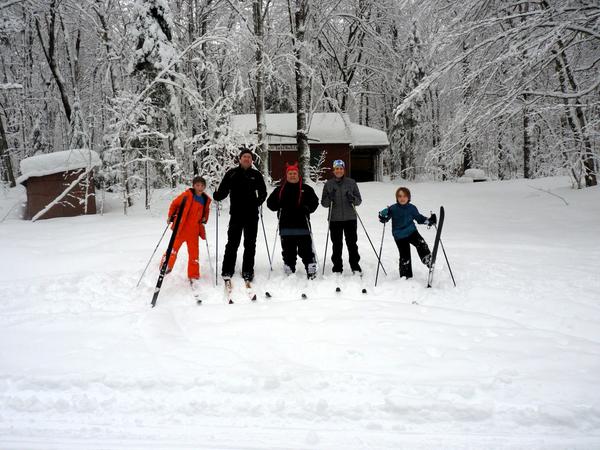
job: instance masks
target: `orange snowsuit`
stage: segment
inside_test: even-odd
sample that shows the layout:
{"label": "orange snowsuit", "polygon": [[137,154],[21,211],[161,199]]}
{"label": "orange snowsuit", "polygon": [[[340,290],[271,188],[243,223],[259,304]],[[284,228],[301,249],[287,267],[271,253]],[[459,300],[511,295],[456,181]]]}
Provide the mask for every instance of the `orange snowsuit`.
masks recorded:
{"label": "orange snowsuit", "polygon": [[[169,217],[174,218],[184,198],[186,199],[179,228],[175,239],[171,255],[169,259],[168,266],[169,271],[172,270],[176,260],[178,251],[184,242],[187,244],[188,253],[189,257],[188,262],[188,278],[192,279],[196,279],[200,278],[199,256],[199,237],[206,239],[204,223],[208,221],[211,199],[207,194],[203,193],[204,205],[194,198],[194,193],[193,189],[188,189],[173,200],[169,209]],[[174,227],[175,219],[173,221],[172,229]]]}

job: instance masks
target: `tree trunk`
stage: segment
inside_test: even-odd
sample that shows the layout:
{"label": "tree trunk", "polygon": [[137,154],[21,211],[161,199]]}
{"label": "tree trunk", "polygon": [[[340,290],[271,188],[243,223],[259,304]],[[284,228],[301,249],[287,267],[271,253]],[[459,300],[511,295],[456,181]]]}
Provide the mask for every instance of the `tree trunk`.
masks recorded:
{"label": "tree trunk", "polygon": [[[473,160],[473,155],[470,141],[470,137],[468,133],[467,121],[465,120],[463,128],[463,138],[464,140],[462,152],[463,152],[462,171],[461,175],[465,173],[466,170],[472,168]],[[466,56],[462,63],[463,73],[463,79],[466,80],[469,75],[470,70],[469,65],[469,61]],[[467,88],[464,90],[463,97],[464,95],[463,105],[467,105],[470,94],[470,89],[467,84]],[[466,53],[469,49],[468,43],[463,39],[463,53]],[[466,108],[465,113],[466,115]]]}
{"label": "tree trunk", "polygon": [[297,147],[299,158],[299,163],[301,175],[306,179],[309,177],[310,154],[310,149],[308,143],[308,137],[306,107],[306,90],[307,86],[304,66],[305,62],[304,50],[305,30],[305,21],[308,14],[308,0],[295,0],[295,6],[293,22],[293,30],[295,65],[296,103],[297,127]]}
{"label": "tree trunk", "polygon": [[8,143],[5,132],[2,117],[0,114],[0,158],[2,159],[4,168],[4,176],[10,187],[15,187],[16,185],[14,174],[13,172],[11,159],[8,150]]}
{"label": "tree trunk", "polygon": [[255,109],[257,128],[257,152],[260,159],[260,164],[259,169],[265,178],[269,179],[268,162],[268,144],[265,105],[264,47],[264,20],[266,12],[263,7],[263,0],[253,0],[253,12],[254,30],[256,42],[255,60],[256,64],[256,75],[255,80],[256,86],[255,105]]}
{"label": "tree trunk", "polygon": [[523,115],[522,119],[523,129],[523,176],[527,179],[532,178],[531,167],[531,150],[532,142],[530,130],[531,130],[531,126],[530,121],[531,121],[530,114],[527,104],[528,99],[528,95],[523,95],[523,100],[524,104],[522,113]]}
{"label": "tree trunk", "polygon": [[72,117],[72,110],[70,101],[67,92],[64,80],[59,70],[55,56],[56,44],[55,23],[56,25],[56,0],[51,0],[50,7],[50,20],[48,23],[48,46],[45,45],[42,35],[38,19],[35,19],[35,25],[40,44],[52,74],[60,93],[61,99],[67,120],[71,123]]}
{"label": "tree trunk", "polygon": [[[563,103],[566,108],[567,120],[576,140],[582,147],[581,160],[584,170],[584,176],[586,187],[597,186],[597,175],[591,141],[587,128],[587,120],[579,98],[574,99],[576,104],[572,104],[568,98],[563,98]],[[566,47],[562,39],[558,38],[557,43],[558,50],[552,48],[552,52],[555,57],[555,66],[562,93],[571,93],[578,91],[578,86],[573,72],[570,66],[566,52]],[[549,10],[551,9],[549,4],[546,0],[542,0],[541,4],[544,9]],[[569,85],[572,91],[569,92]]]}

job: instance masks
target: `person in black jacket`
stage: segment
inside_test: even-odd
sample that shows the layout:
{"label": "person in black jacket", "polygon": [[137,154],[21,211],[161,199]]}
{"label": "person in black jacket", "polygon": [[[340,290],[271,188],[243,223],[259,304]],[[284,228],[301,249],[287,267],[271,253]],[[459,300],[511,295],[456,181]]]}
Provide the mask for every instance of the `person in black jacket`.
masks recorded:
{"label": "person in black jacket", "polygon": [[315,211],[319,204],[319,200],[312,187],[302,183],[297,163],[286,167],[286,180],[271,193],[267,201],[267,207],[278,213],[279,227],[284,265],[284,270],[288,275],[295,272],[297,255],[301,258],[306,270],[307,278],[313,280],[316,276],[317,268],[316,257],[312,240],[309,215]]}
{"label": "person in black jacket", "polygon": [[253,161],[253,154],[248,148],[242,148],[239,157],[239,166],[228,171],[213,196],[214,200],[222,201],[230,194],[230,218],[228,230],[228,237],[222,267],[222,276],[225,281],[231,279],[235,270],[237,252],[243,233],[244,239],[244,250],[242,268],[242,277],[247,281],[252,281],[254,277],[254,265],[259,214],[259,208],[266,198],[267,194],[264,179],[260,172],[252,167]]}

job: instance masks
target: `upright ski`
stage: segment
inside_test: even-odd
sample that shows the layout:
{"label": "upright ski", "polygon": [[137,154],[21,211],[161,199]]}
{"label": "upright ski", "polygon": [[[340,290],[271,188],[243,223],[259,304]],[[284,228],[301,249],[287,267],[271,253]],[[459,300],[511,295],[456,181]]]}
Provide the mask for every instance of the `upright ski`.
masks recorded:
{"label": "upright ski", "polygon": [[168,264],[172,251],[175,240],[179,227],[182,218],[184,207],[185,207],[186,199],[184,198],[181,203],[178,210],[173,230],[167,249],[163,263],[161,267],[159,275],[151,303],[151,307],[155,307],[168,266]]}
{"label": "upright ski", "polygon": [[443,226],[444,220],[444,208],[445,207],[441,206],[438,221],[436,234],[429,264],[429,271],[427,283],[427,288],[431,288],[432,284],[434,270],[438,248],[440,243],[441,234]]}

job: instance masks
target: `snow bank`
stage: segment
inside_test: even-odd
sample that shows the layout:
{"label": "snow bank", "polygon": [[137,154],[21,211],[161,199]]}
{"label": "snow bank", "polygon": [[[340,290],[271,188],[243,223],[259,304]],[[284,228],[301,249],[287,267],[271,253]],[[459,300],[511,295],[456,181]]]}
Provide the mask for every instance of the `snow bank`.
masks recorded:
{"label": "snow bank", "polygon": [[[200,248],[202,306],[197,306],[187,279],[187,250],[182,248],[172,273],[165,279],[156,309],[148,307],[158,275],[159,260],[169,241],[166,234],[139,288],[134,288],[163,228],[168,204],[182,189],[156,191],[150,211],[139,201],[124,217],[119,194],[106,193],[105,214],[33,224],[9,216],[0,230],[0,449],[110,449],[340,449],[600,449],[600,315],[599,296],[600,241],[592,224],[600,216],[599,187],[573,191],[568,178],[492,181],[475,186],[452,183],[405,183],[422,213],[445,205],[444,246],[459,286],[453,287],[441,248],[432,288],[426,289],[427,270],[413,249],[413,280],[399,280],[397,247],[389,231],[385,233],[382,261],[389,275],[379,274],[378,288],[373,288],[377,262],[361,226],[358,233],[364,279],[353,278],[347,267],[341,278],[333,277],[328,258],[325,275],[309,283],[299,260],[296,275],[284,276],[278,242],[272,274],[261,234],[257,243],[255,288],[260,298],[251,303],[238,274],[234,278],[235,305],[224,304],[223,283],[215,287],[204,242]],[[368,233],[380,243],[382,228],[376,213],[394,198],[396,183],[359,183],[364,202],[358,207]],[[320,207],[310,218],[320,263],[327,236],[327,209]],[[207,228],[211,255],[215,256],[216,213],[213,209]],[[277,216],[265,210],[264,221],[268,237],[276,236]],[[221,257],[228,224],[224,210],[218,223]],[[0,209],[7,210],[19,196],[5,198],[0,191]],[[430,246],[436,229],[418,226]],[[300,300],[300,291],[307,291],[308,300]],[[548,192],[565,197],[569,206]],[[266,289],[274,295],[264,299]]]}
{"label": "snow bank", "polygon": [[73,149],[68,150],[38,155],[25,159],[20,162],[20,167],[22,175],[17,179],[17,183],[23,183],[32,177],[39,177],[61,172],[75,170],[83,168],[93,168],[101,165],[101,161],[99,155],[94,151],[87,149]]}

